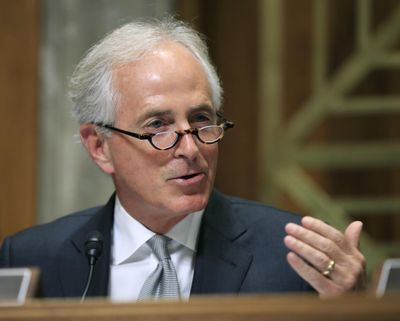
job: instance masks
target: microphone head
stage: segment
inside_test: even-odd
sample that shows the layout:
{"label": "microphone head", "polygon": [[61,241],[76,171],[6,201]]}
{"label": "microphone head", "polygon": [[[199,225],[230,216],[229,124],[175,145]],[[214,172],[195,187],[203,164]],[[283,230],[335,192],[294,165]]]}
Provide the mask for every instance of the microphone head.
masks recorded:
{"label": "microphone head", "polygon": [[88,233],[85,243],[85,251],[86,255],[89,259],[90,262],[94,264],[99,257],[101,256],[103,247],[103,236],[100,232],[96,231],[92,231]]}

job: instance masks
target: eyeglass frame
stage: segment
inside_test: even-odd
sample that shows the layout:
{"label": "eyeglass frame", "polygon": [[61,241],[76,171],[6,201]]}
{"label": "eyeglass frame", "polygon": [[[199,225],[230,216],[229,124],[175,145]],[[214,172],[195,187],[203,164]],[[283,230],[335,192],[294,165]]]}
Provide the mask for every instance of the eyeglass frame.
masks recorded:
{"label": "eyeglass frame", "polygon": [[[223,138],[225,130],[232,128],[236,125],[233,122],[227,119],[219,112],[216,112],[217,116],[222,119],[222,123],[218,125],[209,125],[198,128],[191,128],[179,131],[165,131],[158,133],[145,133],[141,134],[121,129],[108,124],[104,124],[100,122],[91,122],[91,124],[114,131],[121,133],[140,140],[148,140],[153,147],[158,150],[167,150],[171,149],[176,146],[179,141],[184,135],[189,134],[195,135],[200,142],[204,144],[214,144],[218,142]],[[153,137],[161,133],[165,133],[166,132],[173,132],[177,134],[175,142],[170,146],[166,148],[160,148],[155,145],[152,140]],[[223,131],[220,138],[212,142],[206,142],[201,139],[199,135],[199,131],[207,127],[219,127],[223,129]]]}

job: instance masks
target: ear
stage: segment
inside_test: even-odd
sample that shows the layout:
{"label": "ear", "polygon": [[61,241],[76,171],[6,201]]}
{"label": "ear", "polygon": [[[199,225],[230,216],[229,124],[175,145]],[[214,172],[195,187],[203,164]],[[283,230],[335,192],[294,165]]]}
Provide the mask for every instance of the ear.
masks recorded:
{"label": "ear", "polygon": [[107,139],[104,136],[104,134],[99,133],[96,129],[95,125],[89,124],[82,124],[79,129],[81,142],[85,147],[90,156],[93,160],[100,168],[104,172],[108,174],[114,174],[114,169],[113,164]]}

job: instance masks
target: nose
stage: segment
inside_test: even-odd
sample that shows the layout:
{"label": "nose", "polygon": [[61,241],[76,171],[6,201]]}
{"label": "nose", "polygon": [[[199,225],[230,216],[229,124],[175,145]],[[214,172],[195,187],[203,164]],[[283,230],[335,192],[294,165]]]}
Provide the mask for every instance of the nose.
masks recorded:
{"label": "nose", "polygon": [[191,133],[187,133],[182,136],[177,144],[174,155],[175,154],[176,157],[184,157],[188,159],[193,160],[198,156],[199,152],[198,142],[196,142],[196,138]]}

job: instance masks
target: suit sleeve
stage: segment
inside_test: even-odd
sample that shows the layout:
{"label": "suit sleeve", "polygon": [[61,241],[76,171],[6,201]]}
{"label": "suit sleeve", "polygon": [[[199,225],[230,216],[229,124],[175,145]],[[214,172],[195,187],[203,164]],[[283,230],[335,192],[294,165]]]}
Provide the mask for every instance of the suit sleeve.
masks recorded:
{"label": "suit sleeve", "polygon": [[0,268],[10,267],[11,265],[10,253],[11,251],[11,242],[10,238],[6,238],[1,245],[0,252]]}

